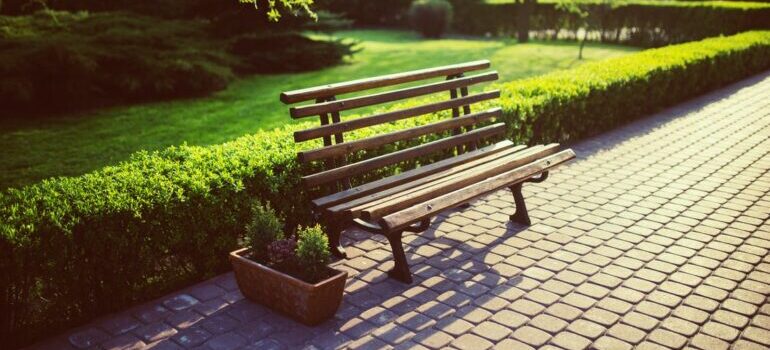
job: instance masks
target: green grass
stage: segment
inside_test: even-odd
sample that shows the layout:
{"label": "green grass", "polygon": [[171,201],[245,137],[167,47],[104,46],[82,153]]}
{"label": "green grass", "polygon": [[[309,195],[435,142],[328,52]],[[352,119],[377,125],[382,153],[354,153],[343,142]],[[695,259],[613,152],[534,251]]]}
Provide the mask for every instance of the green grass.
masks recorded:
{"label": "green grass", "polygon": [[184,143],[202,145],[219,143],[262,129],[271,129],[291,121],[286,107],[279,102],[278,95],[282,91],[395,72],[480,59],[489,58],[503,81],[538,75],[554,70],[571,68],[589,61],[622,55],[639,49],[588,43],[584,53],[584,60],[577,61],[578,44],[569,42],[536,42],[520,45],[513,41],[458,38],[435,40],[423,40],[408,32],[373,30],[358,30],[337,33],[342,37],[360,40],[362,51],[344,65],[313,72],[297,74],[259,75],[236,81],[227,89],[208,98],[145,104],[104,109],[45,119],[26,120],[22,115],[14,120],[0,120],[0,188],[23,186],[49,177],[77,175],[127,159],[130,154],[139,150],[155,150]]}

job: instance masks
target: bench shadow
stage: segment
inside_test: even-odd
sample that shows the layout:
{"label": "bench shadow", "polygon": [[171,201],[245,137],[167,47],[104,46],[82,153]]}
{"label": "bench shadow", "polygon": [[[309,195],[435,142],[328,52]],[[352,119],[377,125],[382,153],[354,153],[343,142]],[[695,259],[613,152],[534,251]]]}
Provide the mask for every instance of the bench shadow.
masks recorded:
{"label": "bench shadow", "polygon": [[[379,248],[353,253],[348,262],[362,257],[367,259],[370,251],[385,249],[389,254],[376,261],[374,265],[359,271],[346,265],[344,261],[339,261],[335,267],[347,270],[350,276],[343,303],[334,319],[326,322],[319,327],[330,334],[340,334],[343,340],[355,343],[356,347],[375,348],[382,346],[382,340],[414,337],[413,341],[418,341],[451,326],[453,321],[484,308],[482,305],[518,286],[523,280],[520,271],[512,275],[505,275],[493,268],[503,256],[490,263],[485,262],[486,257],[503,242],[530,227],[507,221],[501,235],[494,235],[494,240],[481,242],[473,238],[453,239],[451,232],[460,231],[460,227],[452,228],[450,232],[441,232],[440,227],[458,213],[474,209],[472,205],[467,208],[450,210],[434,218],[428,230],[420,233],[405,233],[403,243],[414,281],[411,285],[388,278],[386,271],[393,267],[392,257],[387,239],[381,236],[358,230],[346,232],[346,247],[355,247],[357,243],[367,240],[378,241]],[[443,251],[429,257],[420,255],[420,249],[440,249],[436,246],[443,246]],[[311,340],[308,344],[323,348]],[[396,326],[383,327],[394,321]],[[486,231],[498,230],[502,227],[495,227]],[[475,236],[469,232],[461,235]]]}

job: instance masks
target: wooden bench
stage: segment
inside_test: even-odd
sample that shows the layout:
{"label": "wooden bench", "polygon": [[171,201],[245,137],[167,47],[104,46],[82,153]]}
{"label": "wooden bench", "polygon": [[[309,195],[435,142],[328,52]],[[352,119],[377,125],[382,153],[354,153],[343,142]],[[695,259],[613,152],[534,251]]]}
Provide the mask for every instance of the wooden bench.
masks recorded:
{"label": "wooden bench", "polygon": [[[388,275],[409,284],[412,280],[401,240],[404,231],[421,232],[428,229],[431,218],[443,211],[466,204],[475,199],[503,188],[511,188],[516,209],[510,220],[527,225],[530,221],[521,190],[523,182],[540,182],[546,180],[549,170],[575,157],[572,150],[559,151],[558,144],[518,146],[507,140],[495,142],[506,133],[505,123],[490,123],[502,114],[498,107],[471,113],[471,104],[496,99],[501,95],[499,90],[469,94],[467,87],[498,79],[495,71],[468,76],[464,73],[490,68],[489,60],[473,62],[414,71],[284,92],[279,98],[286,104],[313,101],[303,105],[290,107],[291,118],[319,116],[321,125],[294,133],[295,142],[301,142],[322,138],[324,147],[300,152],[297,157],[301,163],[321,162],[320,171],[303,177],[303,181],[309,193],[320,196],[312,201],[314,209],[327,228],[332,251],[341,258],[346,256],[340,241],[341,232],[352,225],[388,238],[396,264]],[[351,131],[450,109],[452,117],[432,123],[346,142],[343,134]],[[349,110],[445,92],[449,98],[412,107],[346,120],[341,120],[340,113]],[[444,159],[387,177],[367,182],[367,176],[387,166],[431,156],[444,155]],[[380,147],[398,142],[419,140],[426,135],[445,137],[388,153],[382,151]],[[392,86],[406,83],[413,83],[399,89],[343,98],[339,95]],[[351,163],[351,155],[379,149],[377,156]],[[418,85],[413,84],[428,79],[438,80]]]}

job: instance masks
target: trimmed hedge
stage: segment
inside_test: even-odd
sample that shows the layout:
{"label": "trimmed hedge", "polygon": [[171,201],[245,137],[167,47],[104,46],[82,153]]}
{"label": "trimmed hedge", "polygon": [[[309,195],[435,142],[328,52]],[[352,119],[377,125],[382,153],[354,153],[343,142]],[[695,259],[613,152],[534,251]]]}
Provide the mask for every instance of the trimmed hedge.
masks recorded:
{"label": "trimmed hedge", "polygon": [[[588,8],[590,28],[594,35],[588,39],[620,43],[646,47],[654,47],[702,39],[719,35],[729,35],[749,30],[770,28],[770,4],[763,3],[715,1],[654,1],[636,0],[614,4],[603,3],[598,0],[584,0],[581,6]],[[520,7],[511,0],[469,1],[455,0],[457,13],[464,13],[455,20],[454,29],[466,34],[483,34],[508,35],[516,32],[516,13]],[[530,19],[531,31],[536,31],[539,38],[549,39],[559,36],[575,37],[581,21],[575,15],[557,8],[556,1],[541,0],[535,5]]]}
{"label": "trimmed hedge", "polygon": [[[307,195],[299,185],[300,173],[305,171],[294,161],[299,147],[292,141],[291,132],[309,125],[303,124],[245,136],[229,143],[207,147],[181,146],[151,153],[139,152],[126,162],[78,177],[51,179],[25,188],[5,190],[0,196],[0,291],[0,342],[14,347],[132,303],[156,297],[168,291],[227,269],[226,253],[235,247],[249,217],[251,205],[256,198],[270,203],[287,221],[287,227],[312,223]],[[510,137],[517,142],[575,141],[605,131],[632,119],[766,69],[770,68],[770,31],[761,31],[650,50],[539,77],[501,84],[505,122],[510,126]],[[354,138],[383,132],[396,126],[386,125],[353,133]],[[399,122],[399,127],[418,124],[441,117],[436,115]],[[416,162],[402,165],[402,169],[416,166]],[[389,149],[405,147],[397,143]],[[380,175],[397,170],[393,167]]]}

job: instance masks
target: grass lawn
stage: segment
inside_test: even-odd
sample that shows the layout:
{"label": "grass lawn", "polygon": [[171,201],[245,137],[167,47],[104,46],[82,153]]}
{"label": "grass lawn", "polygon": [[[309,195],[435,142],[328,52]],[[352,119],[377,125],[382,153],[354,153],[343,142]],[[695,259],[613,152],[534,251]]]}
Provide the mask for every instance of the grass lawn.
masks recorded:
{"label": "grass lawn", "polygon": [[627,47],[588,43],[582,61],[577,60],[578,44],[569,42],[535,42],[518,45],[515,41],[462,38],[435,40],[422,40],[410,32],[376,30],[357,30],[338,33],[338,36],[360,40],[362,51],[344,65],[307,73],[254,76],[236,81],[226,90],[206,98],[135,105],[97,110],[39,120],[25,120],[22,116],[12,120],[0,120],[0,188],[23,186],[49,177],[77,175],[127,159],[130,154],[139,150],[155,150],[184,143],[202,145],[219,143],[262,129],[270,129],[291,121],[286,108],[278,101],[278,94],[282,91],[401,71],[489,58],[503,81],[542,74],[553,70],[570,68],[588,61],[626,54],[639,49]]}

